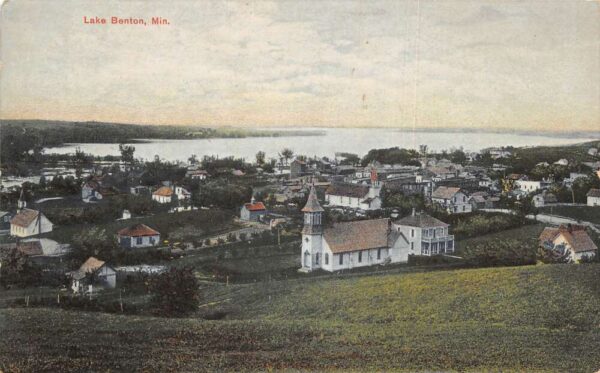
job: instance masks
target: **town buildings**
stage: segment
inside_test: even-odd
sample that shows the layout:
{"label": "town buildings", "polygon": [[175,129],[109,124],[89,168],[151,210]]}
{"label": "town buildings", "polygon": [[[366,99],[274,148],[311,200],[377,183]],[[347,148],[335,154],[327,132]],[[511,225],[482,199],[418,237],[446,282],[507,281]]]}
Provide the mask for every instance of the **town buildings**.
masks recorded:
{"label": "town buildings", "polygon": [[333,224],[331,227],[323,227],[322,215],[324,211],[317,199],[316,192],[313,186],[310,191],[306,206],[301,210],[304,214],[304,225],[302,233],[302,240],[301,257],[302,265],[301,270],[307,272],[318,269],[330,271],[381,264],[389,262],[404,262],[408,260],[408,241],[399,232],[391,230],[391,221],[387,219],[366,220]]}
{"label": "town buildings", "polygon": [[350,208],[366,210],[377,210],[381,208],[381,200],[380,196],[381,190],[381,184],[377,177],[377,173],[373,169],[370,180],[371,181],[370,186],[350,184],[333,184],[325,191],[325,200],[329,206],[345,207]]}

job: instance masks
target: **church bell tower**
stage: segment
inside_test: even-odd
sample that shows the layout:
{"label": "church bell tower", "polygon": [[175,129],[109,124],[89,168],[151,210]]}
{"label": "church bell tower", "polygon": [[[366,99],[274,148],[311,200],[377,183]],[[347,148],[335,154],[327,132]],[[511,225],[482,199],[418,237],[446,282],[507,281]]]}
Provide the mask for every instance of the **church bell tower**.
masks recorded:
{"label": "church bell tower", "polygon": [[314,186],[312,186],[305,207],[301,210],[304,214],[304,224],[302,232],[302,252],[301,254],[302,266],[301,270],[307,272],[321,267],[322,263],[322,247],[323,237],[322,214],[325,210],[319,204]]}

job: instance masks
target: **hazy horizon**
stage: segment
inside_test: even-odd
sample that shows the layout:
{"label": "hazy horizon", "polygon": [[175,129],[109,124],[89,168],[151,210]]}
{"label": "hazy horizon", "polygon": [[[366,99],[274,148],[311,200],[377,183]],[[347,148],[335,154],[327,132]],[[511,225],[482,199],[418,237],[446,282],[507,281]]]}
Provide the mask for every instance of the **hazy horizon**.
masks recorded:
{"label": "hazy horizon", "polygon": [[[0,117],[6,120],[50,120],[215,127],[394,128],[405,130],[461,129],[491,131],[594,132],[600,124],[600,8],[596,1],[559,1],[388,1],[260,2],[118,1],[23,0],[6,2],[2,8],[1,41]],[[84,18],[113,16],[143,18],[159,17],[170,20],[167,26],[85,25]]]}

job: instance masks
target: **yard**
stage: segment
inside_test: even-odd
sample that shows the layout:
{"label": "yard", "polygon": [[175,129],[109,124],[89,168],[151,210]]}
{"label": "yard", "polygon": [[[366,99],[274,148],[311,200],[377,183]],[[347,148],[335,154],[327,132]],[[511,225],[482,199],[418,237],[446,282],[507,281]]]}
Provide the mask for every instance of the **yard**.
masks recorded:
{"label": "yard", "polygon": [[600,264],[550,265],[429,272],[332,279],[309,279],[227,286],[219,284],[203,288],[204,302],[198,315],[219,311],[223,320],[207,320],[199,318],[167,319],[37,308],[0,309],[3,338],[0,339],[0,369],[4,371],[224,371],[285,369],[308,370],[414,371],[418,370],[503,371],[553,371],[594,372],[600,364],[600,324]]}

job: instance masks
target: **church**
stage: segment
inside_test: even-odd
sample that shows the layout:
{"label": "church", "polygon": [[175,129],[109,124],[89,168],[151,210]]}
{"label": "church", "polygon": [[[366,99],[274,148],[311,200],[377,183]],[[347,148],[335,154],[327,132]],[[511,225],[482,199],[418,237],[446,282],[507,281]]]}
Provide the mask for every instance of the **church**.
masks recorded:
{"label": "church", "polygon": [[388,263],[407,262],[410,248],[409,241],[402,232],[394,228],[390,219],[381,219],[354,221],[335,224],[331,227],[323,227],[322,215],[324,211],[318,201],[314,187],[312,186],[306,206],[301,210],[304,214],[304,225],[302,233],[302,266],[301,271],[308,272],[318,269],[322,269],[330,272],[345,269]]}

